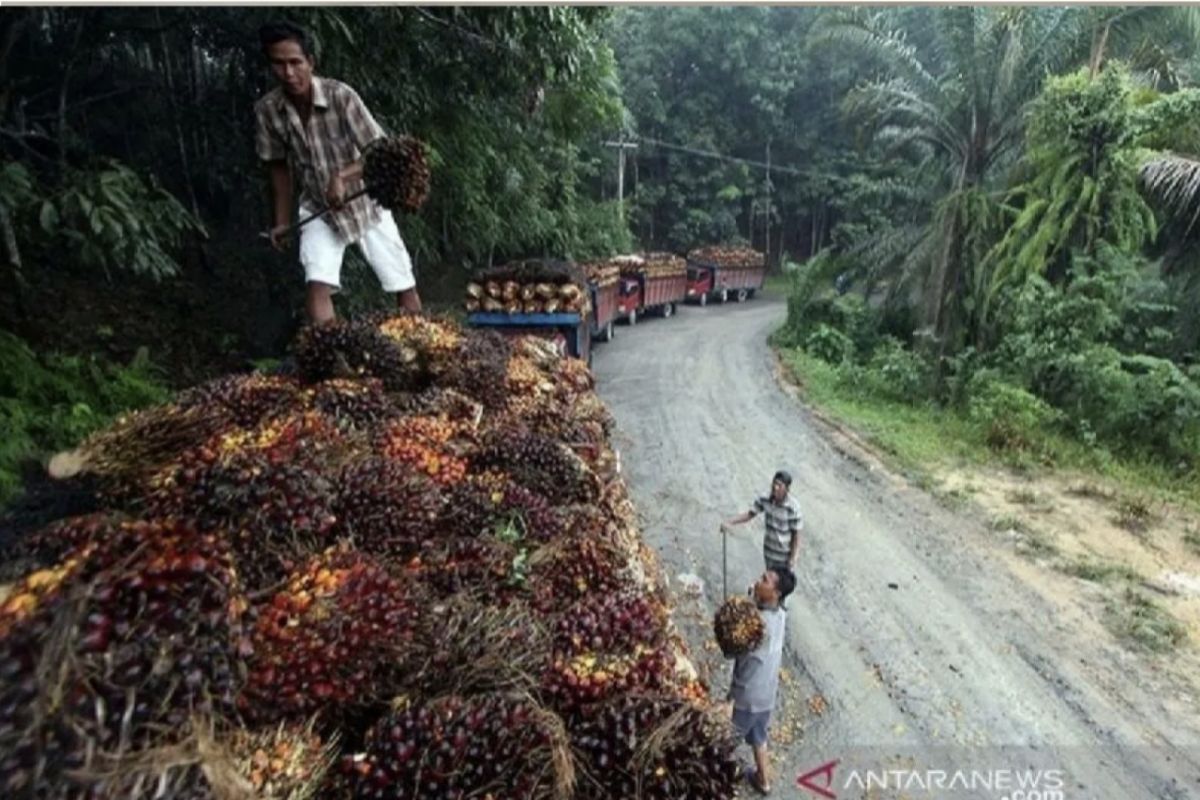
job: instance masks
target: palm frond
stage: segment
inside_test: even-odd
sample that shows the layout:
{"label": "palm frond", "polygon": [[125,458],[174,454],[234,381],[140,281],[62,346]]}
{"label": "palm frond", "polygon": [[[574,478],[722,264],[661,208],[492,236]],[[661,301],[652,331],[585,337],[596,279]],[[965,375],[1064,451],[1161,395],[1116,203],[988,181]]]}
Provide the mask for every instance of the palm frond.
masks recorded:
{"label": "palm frond", "polygon": [[1152,159],[1144,164],[1139,171],[1139,181],[1144,191],[1161,205],[1167,213],[1181,219],[1188,218],[1184,236],[1190,232],[1200,215],[1200,160],[1179,154],[1168,153]]}

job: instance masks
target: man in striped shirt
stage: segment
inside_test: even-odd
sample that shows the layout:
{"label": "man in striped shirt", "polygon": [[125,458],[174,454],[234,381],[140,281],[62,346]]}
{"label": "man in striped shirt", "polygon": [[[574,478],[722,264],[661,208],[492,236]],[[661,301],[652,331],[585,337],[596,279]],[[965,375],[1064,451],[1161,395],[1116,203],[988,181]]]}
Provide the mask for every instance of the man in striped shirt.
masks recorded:
{"label": "man in striped shirt", "polygon": [[257,155],[269,168],[273,197],[272,246],[281,251],[285,250],[284,234],[289,226],[298,182],[300,214],[306,217],[327,206],[332,210],[301,228],[300,257],[307,283],[306,306],[310,321],[320,324],[334,319],[332,296],[340,287],[340,274],[345,248],[356,243],[377,275],[384,291],[397,293],[399,307],[413,311],[421,310],[410,259],[392,215],[365,195],[346,202],[346,198],[362,187],[363,149],[386,134],[355,91],[345,83],[313,75],[315,62],[305,30],[288,23],[272,23],[259,30],[260,42],[278,86],[255,103]]}
{"label": "man in striped shirt", "polygon": [[787,471],[779,470],[773,477],[770,494],[756,498],[749,510],[738,516],[727,520],[721,527],[723,533],[728,531],[726,526],[744,524],[759,514],[763,514],[765,529],[763,548],[766,569],[779,568],[794,571],[799,547],[799,533],[803,525],[799,503],[789,494],[792,477]]}

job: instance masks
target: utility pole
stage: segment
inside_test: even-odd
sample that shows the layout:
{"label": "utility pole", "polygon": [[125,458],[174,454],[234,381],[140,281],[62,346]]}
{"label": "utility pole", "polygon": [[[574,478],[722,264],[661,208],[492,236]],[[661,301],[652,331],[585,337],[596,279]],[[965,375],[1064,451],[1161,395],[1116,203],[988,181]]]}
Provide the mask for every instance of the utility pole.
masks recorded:
{"label": "utility pole", "polygon": [[770,228],[771,206],[771,181],[770,177],[771,165],[771,140],[769,137],[766,146],[766,206],[765,229],[765,243],[764,250],[767,271],[770,269]]}
{"label": "utility pole", "polygon": [[623,192],[626,157],[627,150],[637,150],[638,144],[625,141],[622,133],[617,142],[609,141],[605,142],[605,147],[616,148],[618,151],[618,169],[617,173],[618,201],[619,208],[623,213]]}

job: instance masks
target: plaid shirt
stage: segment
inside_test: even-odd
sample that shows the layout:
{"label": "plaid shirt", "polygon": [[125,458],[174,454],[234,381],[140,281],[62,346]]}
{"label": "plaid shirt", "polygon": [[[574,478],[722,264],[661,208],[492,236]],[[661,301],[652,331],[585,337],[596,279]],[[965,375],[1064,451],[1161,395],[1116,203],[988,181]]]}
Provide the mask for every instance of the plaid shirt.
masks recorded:
{"label": "plaid shirt", "polygon": [[[301,202],[316,211],[326,206],[325,193],[332,175],[338,170],[359,159],[366,144],[386,135],[353,88],[339,81],[313,76],[313,105],[307,129],[294,105],[286,99],[282,88],[276,88],[259,99],[255,105],[256,125],[256,150],[260,159],[267,162],[287,160],[294,176],[299,176]],[[335,231],[347,242],[357,241],[364,232],[380,222],[382,211],[371,199],[364,195],[326,216]],[[363,188],[360,179],[346,182],[347,195]]]}
{"label": "plaid shirt", "polygon": [[800,508],[795,499],[789,494],[780,505],[769,496],[762,496],[756,499],[751,508],[752,515],[764,514],[765,532],[763,549],[764,559],[768,566],[786,566],[790,555],[790,549],[793,538],[797,536],[803,524]]}

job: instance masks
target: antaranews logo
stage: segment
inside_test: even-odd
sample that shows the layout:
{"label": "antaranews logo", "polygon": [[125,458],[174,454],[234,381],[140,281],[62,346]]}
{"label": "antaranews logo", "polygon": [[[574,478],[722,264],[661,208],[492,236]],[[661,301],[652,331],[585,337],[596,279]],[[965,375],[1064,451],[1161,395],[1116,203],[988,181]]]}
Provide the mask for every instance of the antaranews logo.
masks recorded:
{"label": "antaranews logo", "polygon": [[844,772],[844,778],[839,784],[834,777],[841,760],[832,760],[797,776],[796,786],[826,800],[837,800],[837,790],[854,790],[863,791],[873,789],[932,793],[937,797],[952,797],[957,791],[976,798],[981,791],[995,792],[998,800],[1068,800],[1064,794],[1065,774],[1061,769],[990,769],[986,770],[892,769],[870,770],[851,769]]}

